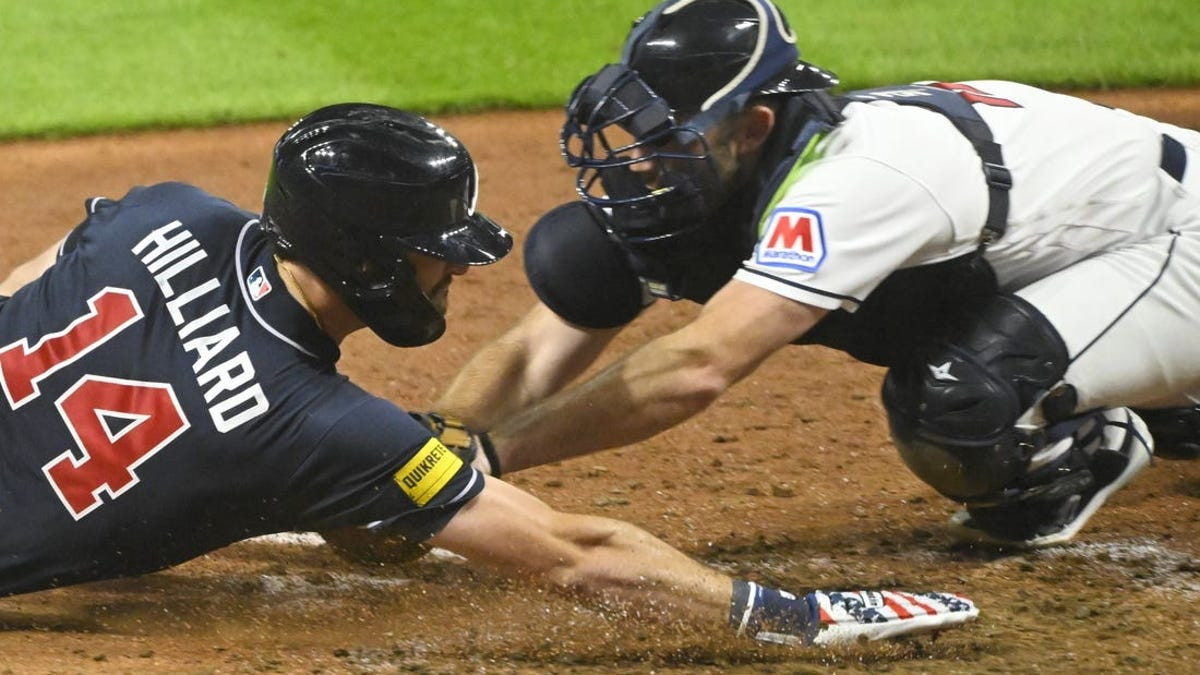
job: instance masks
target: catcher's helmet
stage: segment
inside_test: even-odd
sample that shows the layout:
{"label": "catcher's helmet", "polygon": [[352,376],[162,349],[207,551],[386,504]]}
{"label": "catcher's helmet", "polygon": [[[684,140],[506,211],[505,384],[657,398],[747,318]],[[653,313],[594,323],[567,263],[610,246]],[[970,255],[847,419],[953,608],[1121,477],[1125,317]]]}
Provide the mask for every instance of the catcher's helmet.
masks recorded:
{"label": "catcher's helmet", "polygon": [[278,141],[265,192],[262,226],[283,257],[297,259],[333,288],[353,312],[381,338],[396,346],[417,346],[436,340],[445,330],[445,318],[418,286],[407,253],[414,252],[460,264],[483,265],[497,261],[510,251],[513,239],[508,232],[475,210],[478,186],[476,168],[465,147],[441,127],[419,116],[385,106],[362,103],[345,103],[318,109],[295,122]]}
{"label": "catcher's helmet", "polygon": [[[684,248],[723,197],[706,134],[714,125],[740,112],[753,97],[769,95],[802,95],[827,89],[838,83],[834,74],[799,59],[795,36],[780,12],[769,0],[667,0],[636,21],[624,44],[619,63],[609,64],[579,84],[569,100],[560,144],[568,165],[578,169],[576,187],[581,197],[594,205],[613,208],[613,234],[628,247],[656,257]],[[655,182],[649,186],[631,166],[653,162]]]}
{"label": "catcher's helmet", "polygon": [[753,95],[802,92],[830,88],[838,80],[832,73],[799,59],[795,34],[777,7],[769,0],[672,0],[663,3],[636,22],[623,47],[621,61],[639,74],[649,87],[668,102],[674,112],[692,114],[708,111],[727,101],[735,100],[742,104]]}

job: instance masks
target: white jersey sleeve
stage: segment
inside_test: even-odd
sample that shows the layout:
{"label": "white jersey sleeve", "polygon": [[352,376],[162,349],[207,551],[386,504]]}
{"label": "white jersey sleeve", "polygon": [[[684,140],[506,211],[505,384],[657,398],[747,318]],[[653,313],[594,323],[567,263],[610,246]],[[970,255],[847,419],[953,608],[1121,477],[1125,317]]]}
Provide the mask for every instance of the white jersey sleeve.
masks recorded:
{"label": "white jersey sleeve", "polygon": [[977,154],[945,118],[934,112],[886,104],[886,110],[859,105],[847,106],[846,121],[814,147],[814,158],[800,164],[781,186],[776,203],[763,215],[756,247],[734,278],[789,298],[826,309],[854,310],[881,281],[897,269],[946,257],[976,236],[986,213],[987,196]]}
{"label": "white jersey sleeve", "polygon": [[[937,112],[888,100],[850,103],[843,110],[846,120],[808,150],[778,190],[758,225],[758,244],[734,278],[795,300],[824,308],[853,310],[882,280],[897,269],[947,260],[976,250],[990,203],[978,153],[947,117]],[[1006,232],[984,252],[1002,290],[1015,290],[1101,252],[1114,250],[1171,230],[1194,229],[1198,218],[1177,208],[1172,194],[1186,188],[1159,169],[1164,132],[1186,146],[1199,143],[1198,134],[1075,98],[1011,82],[977,81],[958,83],[992,132],[1012,176]]]}

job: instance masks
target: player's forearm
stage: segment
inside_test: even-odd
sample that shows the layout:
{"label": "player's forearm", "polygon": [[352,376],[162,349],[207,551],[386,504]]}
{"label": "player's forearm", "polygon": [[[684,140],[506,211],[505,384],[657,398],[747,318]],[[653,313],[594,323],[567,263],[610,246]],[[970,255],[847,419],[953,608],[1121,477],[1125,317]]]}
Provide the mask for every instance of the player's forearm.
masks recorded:
{"label": "player's forearm", "polygon": [[702,411],[732,383],[731,377],[715,366],[710,354],[703,350],[685,347],[674,334],[657,339],[578,386],[568,389],[501,424],[492,431],[492,439],[505,472],[517,470],[642,441]]}
{"label": "player's forearm", "polygon": [[564,556],[570,563],[557,566],[545,577],[563,590],[598,599],[605,605],[643,619],[672,621],[683,619],[698,626],[715,629],[727,624],[732,590],[732,579],[701,564],[642,529],[626,522],[602,518],[560,514],[569,525],[556,531],[560,538],[573,544],[573,555]]}
{"label": "player's forearm", "polygon": [[57,259],[57,253],[62,242],[56,242],[35,257],[15,267],[6,278],[0,281],[0,296],[10,296],[26,284],[37,278],[47,270]]}
{"label": "player's forearm", "polygon": [[434,410],[457,417],[474,431],[493,430],[500,422],[556,393],[591,365],[620,329],[586,329],[568,324],[540,303],[503,336],[481,349],[461,371],[435,405]]}
{"label": "player's forearm", "polygon": [[434,405],[433,410],[456,417],[464,422],[470,429],[486,431],[532,402],[538,394],[536,390],[527,385],[528,356],[520,345],[501,340],[492,343],[479,351],[459,372]]}
{"label": "player's forearm", "polygon": [[512,576],[530,578],[565,593],[586,597],[623,610],[636,617],[687,621],[698,626],[716,628],[727,622],[732,592],[732,579],[700,563],[642,529],[626,522],[601,517],[556,512],[533,496],[499,480],[488,477],[484,491],[461,511],[430,543],[462,554],[474,563]]}
{"label": "player's forearm", "polygon": [[591,599],[616,615],[645,620],[683,621],[701,629],[719,631],[723,626],[739,634],[759,637],[759,629],[768,629],[792,644],[810,644],[822,626],[812,599],[732,578],[697,561],[635,525],[608,518],[555,512],[535,497],[501,481],[488,478],[483,492],[463,509],[430,543],[458,552],[476,564],[486,566],[511,576],[531,578],[565,593]]}

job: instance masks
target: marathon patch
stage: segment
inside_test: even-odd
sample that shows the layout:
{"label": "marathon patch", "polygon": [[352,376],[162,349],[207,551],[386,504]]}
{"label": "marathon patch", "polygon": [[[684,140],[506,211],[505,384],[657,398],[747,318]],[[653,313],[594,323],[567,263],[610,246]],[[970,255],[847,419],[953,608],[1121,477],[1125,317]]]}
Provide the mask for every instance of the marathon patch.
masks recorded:
{"label": "marathon patch", "polygon": [[826,254],[822,219],[819,212],[812,209],[796,207],[780,207],[773,210],[767,220],[763,234],[755,248],[754,262],[763,266],[789,268],[814,273],[822,264]]}
{"label": "marathon patch", "polygon": [[272,287],[265,274],[263,267],[259,266],[253,270],[247,278],[247,284],[252,300],[257,301],[264,297],[272,291]]}
{"label": "marathon patch", "polygon": [[398,470],[394,475],[394,480],[404,493],[418,506],[424,506],[436,496],[450,481],[463,465],[462,461],[440,442],[439,438],[430,438],[414,457]]}

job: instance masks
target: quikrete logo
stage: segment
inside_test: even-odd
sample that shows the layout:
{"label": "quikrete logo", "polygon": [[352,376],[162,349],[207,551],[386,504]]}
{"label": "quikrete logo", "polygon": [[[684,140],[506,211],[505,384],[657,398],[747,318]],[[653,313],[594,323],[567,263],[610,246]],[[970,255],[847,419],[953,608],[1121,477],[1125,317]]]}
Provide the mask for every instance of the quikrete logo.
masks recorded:
{"label": "quikrete logo", "polygon": [[449,482],[462,466],[462,460],[452,453],[436,438],[430,438],[415,456],[411,459],[394,474],[394,480],[404,493],[418,506],[424,506]]}
{"label": "quikrete logo", "polygon": [[816,271],[825,257],[824,238],[820,213],[810,209],[785,207],[776,209],[771,214],[755,254],[756,262],[764,265],[795,268],[807,271]]}

